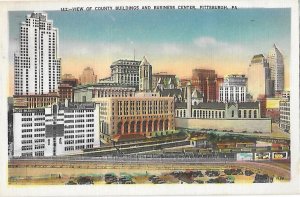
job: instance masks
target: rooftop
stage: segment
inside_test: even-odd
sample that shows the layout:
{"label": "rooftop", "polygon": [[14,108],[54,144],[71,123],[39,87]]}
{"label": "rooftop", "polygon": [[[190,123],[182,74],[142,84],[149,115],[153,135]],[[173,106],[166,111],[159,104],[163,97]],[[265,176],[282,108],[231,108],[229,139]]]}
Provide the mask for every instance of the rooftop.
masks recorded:
{"label": "rooftop", "polygon": [[118,60],[112,63],[113,64],[109,67],[120,66],[125,66],[123,65],[128,66],[139,66],[141,63],[141,61],[129,60],[125,59],[122,59]]}
{"label": "rooftop", "polygon": [[84,102],[86,103],[80,102],[70,102],[68,103],[68,107],[66,107],[65,102],[61,102],[58,104],[60,109],[94,109],[95,107],[95,103],[93,102]]}
{"label": "rooftop", "polygon": [[91,84],[81,85],[73,88],[76,89],[83,89],[93,87],[101,87],[105,88],[108,87],[123,88],[136,88],[132,86],[130,86],[123,84],[112,82],[111,83],[109,82],[105,83],[101,83]]}

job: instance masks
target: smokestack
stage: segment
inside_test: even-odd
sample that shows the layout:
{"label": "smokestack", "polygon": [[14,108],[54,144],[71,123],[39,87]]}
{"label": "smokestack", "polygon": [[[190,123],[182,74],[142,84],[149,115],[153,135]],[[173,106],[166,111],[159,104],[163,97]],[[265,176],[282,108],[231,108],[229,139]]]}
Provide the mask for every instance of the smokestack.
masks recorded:
{"label": "smokestack", "polygon": [[191,118],[192,110],[192,101],[191,97],[192,97],[191,87],[191,83],[189,81],[187,84],[187,114],[186,116],[187,118]]}

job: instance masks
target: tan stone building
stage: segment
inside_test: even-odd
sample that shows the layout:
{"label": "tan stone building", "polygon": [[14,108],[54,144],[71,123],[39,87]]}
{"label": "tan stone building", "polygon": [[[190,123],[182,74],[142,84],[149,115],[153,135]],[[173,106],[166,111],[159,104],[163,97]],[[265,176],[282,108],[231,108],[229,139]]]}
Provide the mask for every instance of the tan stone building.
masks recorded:
{"label": "tan stone building", "polygon": [[99,106],[99,116],[100,138],[105,141],[108,142],[121,135],[134,135],[138,134],[144,136],[156,136],[157,132],[162,132],[166,134],[170,133],[174,130],[175,126],[174,119],[174,99],[170,97],[159,97],[159,95],[155,93],[140,93],[133,97],[124,97],[102,98],[96,98],[92,100]]}
{"label": "tan stone building", "polygon": [[79,83],[82,85],[89,84],[93,84],[97,82],[97,75],[94,74],[94,70],[90,67],[86,67],[83,71],[79,78]]}

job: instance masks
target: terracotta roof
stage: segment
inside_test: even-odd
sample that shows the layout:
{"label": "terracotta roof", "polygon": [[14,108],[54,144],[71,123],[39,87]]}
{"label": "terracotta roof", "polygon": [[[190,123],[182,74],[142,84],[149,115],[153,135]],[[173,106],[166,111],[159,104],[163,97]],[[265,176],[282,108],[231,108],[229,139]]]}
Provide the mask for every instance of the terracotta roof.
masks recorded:
{"label": "terracotta roof", "polygon": [[129,141],[142,140],[147,138],[141,134],[135,133],[132,134],[127,134],[119,135],[115,135],[113,138],[114,141],[119,142]]}

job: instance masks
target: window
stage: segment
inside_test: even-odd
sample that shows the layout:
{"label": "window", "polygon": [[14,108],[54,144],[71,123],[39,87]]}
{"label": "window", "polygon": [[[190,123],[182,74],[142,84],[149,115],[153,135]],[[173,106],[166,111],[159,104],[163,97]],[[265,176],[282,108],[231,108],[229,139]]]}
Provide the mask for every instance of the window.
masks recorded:
{"label": "window", "polygon": [[254,110],[254,118],[257,118],[257,110]]}
{"label": "window", "polygon": [[48,145],[50,145],[50,139],[48,139]]}

